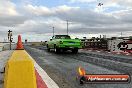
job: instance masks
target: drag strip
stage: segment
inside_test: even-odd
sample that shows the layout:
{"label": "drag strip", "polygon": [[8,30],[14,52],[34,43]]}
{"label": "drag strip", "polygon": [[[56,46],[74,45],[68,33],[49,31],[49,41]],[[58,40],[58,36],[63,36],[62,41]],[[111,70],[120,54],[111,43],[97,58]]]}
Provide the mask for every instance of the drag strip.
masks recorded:
{"label": "drag strip", "polygon": [[[123,56],[125,57],[118,56],[114,55],[116,56],[107,53],[103,54],[104,53],[100,54],[102,53],[97,53],[82,51],[81,51],[76,55],[75,55],[68,53],[70,54],[62,53],[64,54],[59,54],[59,56],[63,56],[68,57],[72,59],[76,59],[82,61],[94,64],[95,65],[103,67],[111,70],[118,71],[120,73],[132,74],[132,58],[125,56],[127,57]],[[39,49],[46,50],[46,48],[38,47]]]}
{"label": "drag strip", "polygon": [[[114,67],[111,65],[116,65],[114,60],[105,59],[93,56],[88,55],[87,53],[84,55],[85,52],[80,51],[78,54],[64,53],[60,54],[56,54],[53,52],[47,52],[46,48],[41,46],[42,47],[35,47],[25,46],[25,47],[28,52],[35,60],[41,67],[41,68],[45,70],[52,79],[57,83],[60,88],[132,88],[132,83],[128,84],[87,84],[83,86],[80,86],[77,82],[76,78],[78,71],[78,67],[80,66],[86,69],[86,72],[89,74],[116,74],[125,73],[124,71],[120,71],[118,68],[120,64],[115,68],[117,69],[111,69]],[[127,63],[120,62],[123,67],[126,65],[128,70],[130,69],[131,71],[131,69]],[[103,67],[102,64],[105,64]],[[110,64],[113,63],[115,64]],[[130,71],[126,71],[128,72]]]}
{"label": "drag strip", "polygon": [[86,55],[89,56],[96,57],[100,58],[107,59],[115,61],[119,61],[120,62],[132,64],[132,58],[128,57],[130,58],[126,57],[121,57],[117,56],[119,57],[113,55],[113,56],[106,54],[107,55],[102,54],[104,55],[91,53],[89,52],[84,52],[86,53],[82,52],[81,55],[82,53],[85,57]]}
{"label": "drag strip", "polygon": [[105,55],[103,59],[103,55],[102,57],[97,57],[98,55],[96,57],[88,54],[89,55],[82,55],[81,53],[76,56],[75,57],[71,55],[67,55],[68,57],[82,61],[86,62],[99,66],[109,69],[114,71],[118,71],[120,73],[127,73],[132,74],[132,64],[123,63],[121,60],[121,62],[109,59],[105,59]]}

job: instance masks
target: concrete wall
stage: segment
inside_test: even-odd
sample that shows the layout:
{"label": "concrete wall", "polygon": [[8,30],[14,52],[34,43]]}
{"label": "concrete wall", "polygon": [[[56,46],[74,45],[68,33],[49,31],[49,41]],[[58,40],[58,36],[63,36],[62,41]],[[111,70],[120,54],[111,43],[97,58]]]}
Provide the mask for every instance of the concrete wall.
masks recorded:
{"label": "concrete wall", "polygon": [[4,46],[10,44],[8,43],[0,43],[0,51],[2,51]]}
{"label": "concrete wall", "polygon": [[[1,43],[0,50],[1,51],[9,50],[10,48],[10,44],[8,43]],[[16,47],[16,44],[14,43],[12,43],[11,48],[13,51]]]}

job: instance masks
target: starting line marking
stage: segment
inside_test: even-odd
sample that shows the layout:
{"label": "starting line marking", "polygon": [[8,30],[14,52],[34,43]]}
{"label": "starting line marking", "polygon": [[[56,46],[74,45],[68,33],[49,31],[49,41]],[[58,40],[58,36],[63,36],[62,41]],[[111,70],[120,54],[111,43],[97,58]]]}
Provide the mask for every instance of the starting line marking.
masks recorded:
{"label": "starting line marking", "polygon": [[48,75],[36,62],[36,61],[32,59],[34,63],[35,68],[41,77],[43,81],[44,81],[48,88],[59,88],[59,87]]}

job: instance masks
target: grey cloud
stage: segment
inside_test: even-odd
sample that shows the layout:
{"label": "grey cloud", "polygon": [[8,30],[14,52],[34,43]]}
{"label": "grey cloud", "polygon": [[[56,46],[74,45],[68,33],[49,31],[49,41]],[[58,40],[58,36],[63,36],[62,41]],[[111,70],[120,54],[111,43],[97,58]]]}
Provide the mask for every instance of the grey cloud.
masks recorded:
{"label": "grey cloud", "polygon": [[[48,20],[49,19],[54,20],[54,23],[59,25],[58,26],[56,29],[57,30],[61,32],[64,32],[66,29],[66,21],[65,24],[61,24],[56,22],[53,18],[57,18],[63,21],[69,20],[71,22],[69,23],[73,23],[73,24],[69,24],[69,30],[70,29],[72,33],[76,33],[81,32],[81,33],[90,32],[96,33],[101,32],[110,32],[127,31],[131,31],[132,26],[130,25],[131,23],[131,21],[129,17],[130,15],[131,17],[132,13],[129,12],[131,10],[128,10],[128,12],[130,14],[125,14],[125,12],[121,12],[126,15],[120,15],[119,18],[114,17],[119,15],[115,14],[108,14],[100,12],[96,12],[88,9],[87,8],[81,9],[83,8],[72,8],[71,10],[71,8],[67,10],[62,10],[62,9],[57,7],[57,11],[56,8],[55,9],[54,7],[55,11],[53,11],[53,8],[46,8],[49,9],[45,12],[44,14],[44,9],[41,13],[42,8],[42,6],[40,10],[37,6],[35,10],[37,10],[38,9],[41,14],[42,15],[39,15],[39,17],[43,17],[45,18],[46,16]],[[51,14],[48,17],[46,14],[47,11]],[[65,28],[58,27],[61,25],[65,26]],[[43,30],[38,30],[35,32],[40,32]],[[48,32],[50,30],[44,30],[46,31],[42,31],[44,32]],[[43,29],[41,27],[43,27],[42,25],[39,29]],[[75,22],[76,26],[74,26],[74,25]],[[81,26],[78,25],[82,24],[81,25]],[[36,16],[37,17],[38,17],[38,15]],[[70,28],[71,27],[72,25],[72,28]],[[65,8],[67,8],[66,6]],[[50,11],[51,11],[50,13],[49,11]],[[119,12],[118,14],[120,14]],[[35,13],[34,15],[36,15]]]}
{"label": "grey cloud", "polygon": [[24,16],[0,16],[0,25],[2,26],[13,27],[19,24],[23,24],[24,22],[24,21],[28,20],[28,18]]}
{"label": "grey cloud", "polygon": [[[36,6],[30,6],[27,10],[27,8],[22,9],[24,13],[25,14],[21,13],[23,15],[15,16],[0,16],[0,26],[9,27],[14,27],[13,32],[14,30],[14,34],[21,33],[29,33],[27,32],[38,34],[43,34],[52,33],[52,27],[50,26],[55,26],[55,32],[58,33],[66,33],[66,20],[69,20],[69,31],[72,33],[96,33],[115,32],[131,31],[132,26],[131,25],[132,21],[131,17],[132,15],[131,10],[119,12],[115,14],[108,14],[100,12],[95,12],[94,10],[90,10],[87,8],[82,8],[63,6],[51,8],[49,8],[41,6],[41,8]],[[63,22],[64,23],[59,23],[59,22]],[[118,18],[115,17],[117,16]],[[124,15],[121,15],[122,14]]]}
{"label": "grey cloud", "polygon": [[[63,20],[69,20],[82,23],[87,24],[92,24],[90,25],[95,24],[115,24],[115,23],[117,24],[122,23],[121,20],[117,19],[113,16],[109,16],[105,14],[96,12],[88,9],[87,8],[83,9],[75,7],[76,8],[72,7],[64,6],[60,7],[52,8],[41,7],[43,6],[39,7],[35,6],[36,7],[30,6],[30,10],[28,6],[29,13],[30,11],[33,14],[38,16],[39,14],[39,16],[48,17],[57,17]],[[36,12],[33,11],[35,10]],[[37,15],[36,13],[37,11]],[[65,9],[67,10],[64,10]],[[47,15],[48,14],[50,15]]]}
{"label": "grey cloud", "polygon": [[60,18],[64,20],[68,19],[72,21],[78,22],[86,24],[96,24],[94,25],[99,24],[110,24],[121,23],[119,19],[118,21],[116,18],[109,16],[99,13],[86,9],[78,9],[80,10],[76,10],[70,11],[66,13],[57,13],[56,15]]}
{"label": "grey cloud", "polygon": [[110,28],[78,28],[70,30],[69,28],[70,32],[74,33],[77,32],[75,33],[80,33],[80,29],[81,31],[81,33],[97,33],[95,34],[101,33],[105,33],[106,32],[110,33],[114,32],[112,33],[116,32],[120,32],[131,31],[132,29],[132,27],[124,28],[119,27],[121,28],[108,27]]}

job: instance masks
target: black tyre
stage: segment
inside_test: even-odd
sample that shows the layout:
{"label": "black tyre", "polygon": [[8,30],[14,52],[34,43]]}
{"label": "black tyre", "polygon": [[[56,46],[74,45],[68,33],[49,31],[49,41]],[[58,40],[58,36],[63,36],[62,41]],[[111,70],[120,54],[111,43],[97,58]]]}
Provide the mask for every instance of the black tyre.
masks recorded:
{"label": "black tyre", "polygon": [[48,45],[47,46],[47,51],[50,52],[50,49]]}
{"label": "black tyre", "polygon": [[78,53],[78,49],[76,48],[75,47],[72,51],[72,53],[77,54]]}
{"label": "black tyre", "polygon": [[60,53],[61,51],[61,49],[55,46],[54,45],[54,49],[55,53]]}

